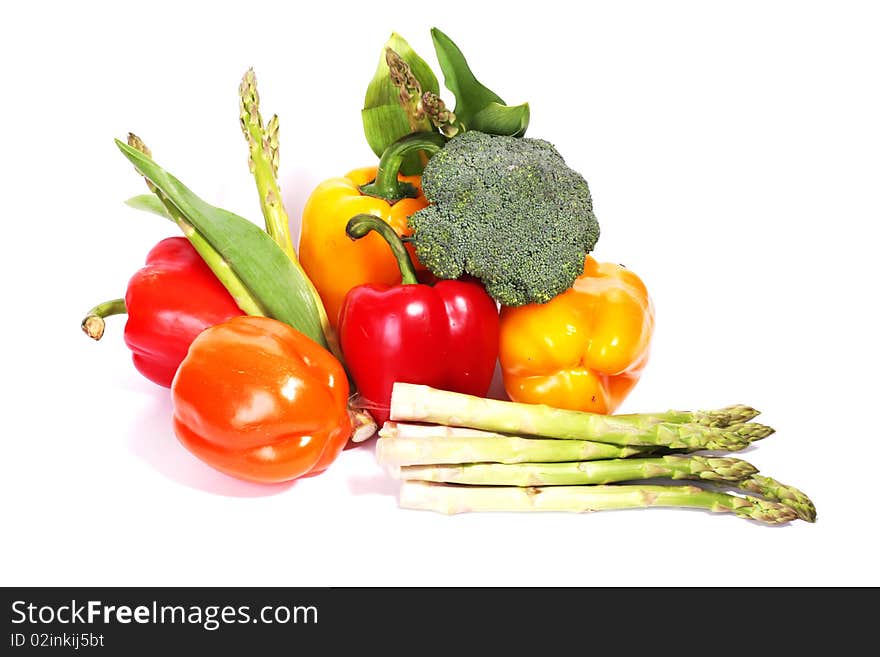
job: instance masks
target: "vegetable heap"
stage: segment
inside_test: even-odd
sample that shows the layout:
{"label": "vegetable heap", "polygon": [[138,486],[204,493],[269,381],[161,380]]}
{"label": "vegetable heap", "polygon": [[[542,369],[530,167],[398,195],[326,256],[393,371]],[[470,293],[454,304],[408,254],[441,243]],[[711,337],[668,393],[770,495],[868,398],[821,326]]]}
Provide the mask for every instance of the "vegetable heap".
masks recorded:
{"label": "vegetable heap", "polygon": [[[738,451],[773,433],[772,428],[751,421],[759,412],[747,406],[737,405],[713,411],[679,412],[608,416],[476,397],[399,382],[394,387],[390,422],[384,423],[377,446],[377,459],[401,480],[400,505],[405,508],[432,510],[449,514],[470,511],[557,511],[580,512],[652,506],[703,508],[773,525],[799,519],[814,523],[816,516],[814,505],[801,491],[759,474],[757,468],[741,459],[697,454],[701,451]],[[701,485],[677,486],[635,483],[646,479],[693,480]],[[739,495],[729,492],[731,488],[754,494]]]}
{"label": "vegetable heap", "polygon": [[[758,412],[742,405],[706,412],[612,415],[639,380],[648,361],[654,327],[654,306],[645,283],[630,269],[592,257],[601,234],[587,180],[571,168],[554,145],[526,134],[530,118],[529,104],[510,105],[476,78],[459,47],[437,28],[431,36],[446,88],[456,97],[454,110],[446,106],[432,68],[396,33],[386,42],[360,112],[366,140],[379,160],[318,184],[304,206],[298,243],[294,245],[279,183],[279,119],[262,120],[254,71],[246,71],[239,87],[239,121],[265,227],[204,201],[154,160],[146,144],[134,134],[116,144],[151,192],[128,200],[129,206],[165,217],[183,234],[159,241],[129,280],[124,296],[94,306],[81,323],[88,336],[100,340],[109,316],[127,314],[124,336],[137,371],[171,392],[173,430],[182,445],[210,466],[233,477],[264,483],[289,481],[325,472],[347,447],[378,434],[377,459],[402,481],[400,506],[454,512],[469,510],[595,510],[636,506],[688,506],[726,512],[769,523],[816,519],[814,506],[800,491],[763,476],[748,462],[708,452],[738,451],[773,432],[752,420]],[[498,366],[509,401],[486,399]],[[663,486],[657,480],[693,479],[701,485]]]}

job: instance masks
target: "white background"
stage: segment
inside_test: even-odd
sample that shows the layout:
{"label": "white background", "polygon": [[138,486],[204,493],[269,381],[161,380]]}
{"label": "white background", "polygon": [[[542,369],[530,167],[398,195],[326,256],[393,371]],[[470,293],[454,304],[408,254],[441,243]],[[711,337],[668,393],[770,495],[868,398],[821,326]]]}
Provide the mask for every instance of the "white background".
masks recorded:
{"label": "white background", "polygon": [[[0,10],[3,319],[0,583],[10,585],[880,585],[877,557],[878,328],[876,305],[880,162],[877,13],[870,2],[542,2],[524,3],[362,3],[17,3]],[[122,201],[144,189],[112,141],[132,130],[144,138],[158,160],[208,200],[259,222],[260,214],[238,125],[237,85],[248,66],[257,71],[264,115],[281,115],[281,185],[293,220],[318,181],[375,161],[363,138],[359,112],[383,42],[396,29],[433,65],[432,24],[456,39],[481,79],[510,103],[531,103],[530,136],[548,138],[589,181],[602,230],[596,257],[623,263],[644,277],[658,309],[652,362],[621,412],[712,407],[739,401],[758,406],[778,433],[745,455],[765,473],[806,490],[818,505],[819,522],[772,528],[701,511],[644,510],[575,515],[472,514],[452,517],[397,509],[394,483],[383,476],[369,447],[347,452],[321,477],[275,488],[244,483],[216,473],[179,447],[170,428],[170,395],[136,374],[122,341],[123,318],[112,318],[100,344],[86,339],[77,328],[83,313],[96,302],[118,296],[152,244],[175,231],[166,221],[125,208]]]}

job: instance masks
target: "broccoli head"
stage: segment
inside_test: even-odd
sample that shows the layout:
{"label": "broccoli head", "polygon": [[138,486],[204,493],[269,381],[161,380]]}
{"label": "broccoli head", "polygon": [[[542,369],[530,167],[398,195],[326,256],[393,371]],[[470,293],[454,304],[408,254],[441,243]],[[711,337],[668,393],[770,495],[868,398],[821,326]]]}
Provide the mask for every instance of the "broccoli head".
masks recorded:
{"label": "broccoli head", "polygon": [[585,257],[594,247],[599,237],[599,225],[593,213],[591,196],[586,180],[567,166],[555,147],[544,140],[491,135],[468,130],[455,137],[431,158],[422,175],[423,191],[431,204],[410,216],[409,224],[413,231],[412,242],[418,257],[437,277],[452,279],[468,274],[481,280],[489,294],[503,305],[516,306],[534,302],[543,303],[572,286],[576,278],[583,273]]}

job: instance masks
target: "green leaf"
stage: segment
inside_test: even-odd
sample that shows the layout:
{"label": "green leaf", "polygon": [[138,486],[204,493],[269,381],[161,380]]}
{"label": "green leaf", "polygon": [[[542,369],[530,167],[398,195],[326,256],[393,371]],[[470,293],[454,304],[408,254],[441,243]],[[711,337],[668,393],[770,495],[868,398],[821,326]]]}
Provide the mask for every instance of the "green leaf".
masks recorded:
{"label": "green leaf", "polygon": [[139,172],[152,183],[214,251],[222,257],[222,262],[206,262],[210,266],[229,267],[260,306],[265,315],[289,324],[316,342],[326,347],[319,316],[307,279],[269,235],[252,222],[231,212],[208,204],[183,185],[178,179],[158,165],[148,156],[116,139],[117,146]]}
{"label": "green leaf", "polygon": [[390,82],[389,71],[385,58],[385,49],[389,48],[396,52],[409,66],[412,72],[421,85],[423,91],[429,91],[439,94],[439,83],[432,69],[411,47],[406,40],[397,33],[393,33],[383,47],[376,72],[367,89],[364,108],[390,104],[399,104],[399,96],[398,89]]}
{"label": "green leaf", "polygon": [[125,204],[132,208],[157,215],[165,218],[174,222],[174,218],[169,213],[167,209],[161,201],[154,194],[143,194],[131,198],[125,201]]}
{"label": "green leaf", "polygon": [[401,137],[411,132],[410,123],[404,110],[398,105],[382,105],[362,110],[362,116],[365,135],[372,150],[380,157],[387,147]]}
{"label": "green leaf", "polygon": [[530,113],[528,102],[515,106],[500,105],[494,102],[489,104],[474,115],[468,128],[490,134],[522,137],[525,133],[529,123]]}
{"label": "green leaf", "polygon": [[[397,87],[392,83],[389,70],[385,60],[385,48],[391,48],[408,64],[413,74],[420,84],[422,91],[430,91],[439,95],[439,82],[429,65],[420,57],[400,35],[393,33],[383,47],[376,72],[367,88],[362,115],[364,133],[368,143],[375,154],[379,157],[388,146],[409,133],[432,130],[433,126],[427,118],[417,119],[401,103]],[[412,175],[421,173],[425,162],[418,152],[406,157],[402,170],[403,174]]]}
{"label": "green leaf", "polygon": [[529,109],[527,104],[510,107],[494,92],[486,87],[476,79],[460,49],[449,37],[437,28],[432,28],[431,33],[439,64],[444,76],[445,85],[456,97],[455,115],[466,129],[472,129],[496,135],[521,136],[525,133],[529,120]]}

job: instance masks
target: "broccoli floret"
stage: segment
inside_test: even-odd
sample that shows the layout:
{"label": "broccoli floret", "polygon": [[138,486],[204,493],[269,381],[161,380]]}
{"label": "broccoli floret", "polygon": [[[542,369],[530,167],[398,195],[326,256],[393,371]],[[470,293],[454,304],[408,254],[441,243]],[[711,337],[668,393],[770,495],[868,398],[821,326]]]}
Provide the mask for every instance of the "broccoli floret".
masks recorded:
{"label": "broccoli floret", "polygon": [[410,216],[409,224],[413,231],[412,241],[418,258],[439,278],[454,279],[469,274],[481,280],[491,296],[504,305],[515,306],[533,302],[543,303],[569,288],[583,271],[585,256],[594,248],[599,236],[599,226],[593,212],[590,192],[585,178],[568,167],[554,146],[544,140],[490,135],[474,131],[467,131],[455,137],[431,158],[422,175],[422,186],[430,205]]}

